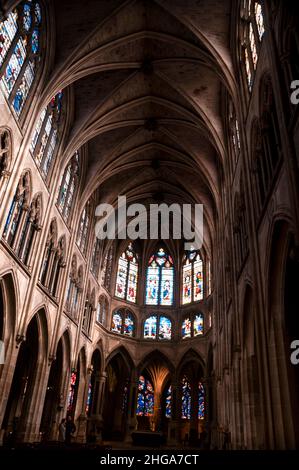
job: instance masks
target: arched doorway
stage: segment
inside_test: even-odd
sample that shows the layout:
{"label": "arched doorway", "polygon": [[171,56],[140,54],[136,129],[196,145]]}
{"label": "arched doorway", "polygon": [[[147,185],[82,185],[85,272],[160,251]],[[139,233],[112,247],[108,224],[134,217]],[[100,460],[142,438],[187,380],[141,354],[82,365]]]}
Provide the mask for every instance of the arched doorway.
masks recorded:
{"label": "arched doorway", "polygon": [[6,432],[6,436],[9,436],[13,441],[18,440],[22,440],[25,426],[28,419],[28,412],[33,396],[33,389],[37,372],[37,362],[39,351],[39,340],[37,316],[34,316],[27,327],[26,340],[22,342],[18,355],[5,413],[2,425]]}
{"label": "arched doorway", "polygon": [[182,441],[187,441],[192,445],[199,445],[199,437],[205,428],[205,409],[206,395],[203,381],[204,375],[204,368],[202,362],[198,356],[194,351],[189,351],[185,356],[181,362],[178,375],[180,390],[179,399],[181,430],[180,436]]}
{"label": "arched doorway", "polygon": [[291,364],[291,344],[294,339],[299,339],[298,314],[299,303],[298,298],[298,247],[295,246],[294,235],[288,222],[281,220],[276,222],[272,233],[270,257],[269,262],[268,293],[269,316],[268,351],[271,403],[271,414],[267,424],[267,431],[270,438],[270,445],[277,449],[293,449],[299,446],[298,402],[298,390],[299,386],[298,367]]}
{"label": "arched doorway", "polygon": [[40,428],[40,432],[42,436],[42,440],[47,441],[54,438],[53,432],[56,427],[57,429],[57,420],[62,407],[61,392],[61,388],[63,376],[63,343],[61,338],[58,343],[55,360],[52,362],[47,385],[45,398]]}
{"label": "arched doorway", "polygon": [[101,354],[98,348],[93,353],[91,361],[91,370],[88,388],[86,408],[86,413],[88,418],[87,429],[87,442],[96,442],[98,437],[100,439],[101,429],[101,410],[100,406],[101,394],[101,369],[102,365]]}
{"label": "arched doorway", "polygon": [[132,369],[130,358],[121,350],[115,353],[108,362],[106,369],[107,376],[103,412],[104,427],[103,428],[103,438],[106,440],[123,440],[125,436],[127,423],[128,413],[129,388],[130,384]]}
{"label": "arched doorway", "polygon": [[172,413],[172,388],[171,383],[174,372],[173,366],[167,358],[161,351],[153,351],[142,361],[138,368],[139,379],[136,411],[138,430],[142,431],[151,430],[151,431],[163,433],[166,440],[168,433],[168,428]]}

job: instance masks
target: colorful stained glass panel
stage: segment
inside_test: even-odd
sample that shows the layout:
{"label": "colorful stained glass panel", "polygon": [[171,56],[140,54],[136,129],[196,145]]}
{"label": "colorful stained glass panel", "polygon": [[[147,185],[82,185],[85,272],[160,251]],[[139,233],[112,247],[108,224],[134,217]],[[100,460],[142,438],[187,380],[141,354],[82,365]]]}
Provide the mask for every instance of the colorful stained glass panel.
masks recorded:
{"label": "colorful stained glass panel", "polygon": [[190,338],[191,336],[191,322],[190,318],[187,318],[183,320],[182,327],[182,338]]}
{"label": "colorful stained glass panel", "polygon": [[199,405],[198,412],[198,417],[199,419],[203,419],[204,417],[205,408],[204,403],[204,388],[202,383],[199,383],[199,394],[198,398],[199,400],[198,407]]}
{"label": "colorful stained glass panel", "polygon": [[118,333],[121,333],[122,327],[122,318],[121,314],[117,313],[114,313],[112,320],[111,331]]}
{"label": "colorful stained glass panel", "polygon": [[125,258],[121,257],[119,259],[118,265],[117,278],[116,282],[115,295],[116,297],[124,299],[125,297],[126,284],[127,278],[127,274],[128,262]]}
{"label": "colorful stained glass panel", "polygon": [[158,304],[159,284],[160,273],[158,267],[153,267],[149,266],[147,270],[147,275],[146,296],[146,304],[151,305],[156,305]]}
{"label": "colorful stained glass panel", "polygon": [[191,417],[191,388],[189,383],[186,377],[183,377],[182,382],[182,418],[185,419],[190,419]]}
{"label": "colorful stained glass panel", "polygon": [[0,67],[4,60],[14,38],[16,34],[17,30],[17,12],[15,11],[10,13],[8,17],[4,22],[0,22]]}
{"label": "colorful stained glass panel", "polygon": [[192,264],[188,261],[190,260],[186,260],[186,264],[183,267],[183,289],[182,302],[183,304],[187,304],[191,302],[192,300]]}
{"label": "colorful stained glass panel", "polygon": [[200,314],[199,314],[195,316],[194,321],[194,332],[193,330],[194,336],[197,336],[203,334],[203,316]]}
{"label": "colorful stained glass panel", "polygon": [[163,305],[172,305],[173,301],[173,267],[162,267],[162,280],[161,285],[160,300],[160,304]]}
{"label": "colorful stained glass panel", "polygon": [[194,271],[194,301],[202,300],[203,298],[203,265],[202,260],[201,260],[199,255],[197,255],[196,260],[194,263],[193,267]]}
{"label": "colorful stained glass panel", "polygon": [[165,339],[170,340],[171,338],[171,321],[169,318],[162,316],[159,321],[159,339]]}
{"label": "colorful stained glass panel", "polygon": [[147,318],[144,324],[144,338],[156,339],[157,331],[157,317],[155,316],[150,316],[152,317]]}
{"label": "colorful stained glass panel", "polygon": [[123,333],[128,336],[133,336],[134,332],[134,321],[132,317],[129,313],[126,313],[125,318],[124,324],[124,328]]}
{"label": "colorful stained glass panel", "polygon": [[128,284],[127,295],[127,300],[132,302],[136,302],[136,295],[138,276],[138,265],[130,261],[129,272]]}

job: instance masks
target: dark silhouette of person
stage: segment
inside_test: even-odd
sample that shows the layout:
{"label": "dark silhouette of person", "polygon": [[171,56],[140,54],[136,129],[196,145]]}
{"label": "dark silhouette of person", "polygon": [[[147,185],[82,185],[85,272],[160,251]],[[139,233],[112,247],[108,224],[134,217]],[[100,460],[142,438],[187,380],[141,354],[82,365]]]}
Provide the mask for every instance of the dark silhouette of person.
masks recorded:
{"label": "dark silhouette of person", "polygon": [[65,428],[65,442],[68,446],[71,442],[71,440],[72,436],[76,430],[76,427],[72,419],[71,415],[68,415],[66,419]]}

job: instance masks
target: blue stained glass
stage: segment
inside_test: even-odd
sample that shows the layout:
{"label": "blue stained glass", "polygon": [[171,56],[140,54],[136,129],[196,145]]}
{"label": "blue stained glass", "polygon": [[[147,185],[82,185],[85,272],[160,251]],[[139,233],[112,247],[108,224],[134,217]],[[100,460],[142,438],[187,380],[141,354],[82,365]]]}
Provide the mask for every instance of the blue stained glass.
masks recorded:
{"label": "blue stained glass", "polygon": [[5,21],[0,22],[0,66],[1,66],[15,36],[17,31],[17,11],[13,11],[15,12],[10,13],[8,17]]}
{"label": "blue stained glass", "polygon": [[14,196],[8,215],[5,225],[3,235],[6,236],[8,229],[12,216],[13,213],[15,208],[16,202],[16,197]]}
{"label": "blue stained glass", "polygon": [[150,257],[147,270],[146,287],[146,305],[172,305],[173,301],[173,260],[169,255],[165,253],[164,249],[160,248],[156,253]]}
{"label": "blue stained glass", "polygon": [[150,267],[148,267],[147,272],[147,277],[146,298],[146,303],[149,305],[157,305],[158,303],[159,281],[159,268],[154,266]]}
{"label": "blue stained glass", "polygon": [[111,331],[118,332],[116,333],[121,333],[122,327],[122,317],[119,313],[115,313],[113,316],[112,321]]}
{"label": "blue stained glass", "polygon": [[155,316],[150,316],[152,317],[147,318],[144,324],[144,338],[156,339],[157,331],[157,317]]}
{"label": "blue stained glass", "polygon": [[185,338],[190,338],[191,336],[191,322],[190,318],[185,318],[182,324],[182,337]]}
{"label": "blue stained glass", "polygon": [[38,52],[39,46],[39,32],[37,28],[35,28],[32,33],[31,44],[31,49],[34,55],[35,54]]}
{"label": "blue stained glass", "polygon": [[168,389],[167,389],[165,401],[165,416],[168,418],[172,417],[171,416],[171,399],[172,391],[171,384]]}
{"label": "blue stained glass", "polygon": [[159,338],[161,339],[165,339],[170,340],[171,338],[171,321],[169,318],[165,317],[161,316],[163,317],[160,317],[159,326]]}
{"label": "blue stained glass", "polygon": [[137,403],[137,407],[136,414],[140,416],[149,416],[153,415],[154,409],[154,390],[152,385],[150,381],[144,378],[144,376],[140,376],[139,379],[138,390]]}
{"label": "blue stained glass", "polygon": [[183,377],[182,382],[182,418],[185,419],[190,419],[191,417],[191,388],[189,383],[186,377]]}
{"label": "blue stained glass", "polygon": [[199,404],[198,413],[198,417],[199,419],[203,419],[204,417],[204,388],[202,384],[203,383],[199,383],[199,401],[198,406]]}
{"label": "blue stained glass", "polygon": [[41,9],[39,3],[37,3],[36,2],[34,12],[35,16],[35,20],[38,25],[41,21]]}
{"label": "blue stained glass", "polygon": [[86,414],[88,414],[90,410],[92,395],[92,385],[90,380],[88,387],[88,390],[86,406]]}
{"label": "blue stained glass", "polygon": [[20,113],[27,97],[32,83],[34,78],[33,65],[30,61],[27,66],[24,74],[13,101],[13,106],[17,114],[21,114]]}
{"label": "blue stained glass", "polygon": [[19,39],[16,45],[13,53],[9,61],[4,74],[1,80],[2,88],[7,97],[9,96],[17,79],[26,56],[26,39]]}
{"label": "blue stained glass", "polygon": [[199,314],[195,316],[194,321],[194,336],[201,335],[199,334],[203,334],[203,316],[200,314]]}
{"label": "blue stained glass", "polygon": [[31,8],[31,6],[27,3],[24,4],[23,13],[23,25],[25,30],[28,31],[29,31],[32,23]]}
{"label": "blue stained glass", "polygon": [[67,411],[69,412],[73,412],[75,394],[76,390],[77,382],[77,374],[75,370],[72,370],[71,377],[69,392],[68,401],[68,406]]}
{"label": "blue stained glass", "polygon": [[173,269],[172,267],[168,268],[164,267],[162,269],[162,283],[160,297],[160,304],[163,305],[172,305],[173,301]]}
{"label": "blue stained glass", "polygon": [[134,330],[134,322],[132,317],[128,312],[125,317],[124,328],[124,334],[128,336],[133,336]]}

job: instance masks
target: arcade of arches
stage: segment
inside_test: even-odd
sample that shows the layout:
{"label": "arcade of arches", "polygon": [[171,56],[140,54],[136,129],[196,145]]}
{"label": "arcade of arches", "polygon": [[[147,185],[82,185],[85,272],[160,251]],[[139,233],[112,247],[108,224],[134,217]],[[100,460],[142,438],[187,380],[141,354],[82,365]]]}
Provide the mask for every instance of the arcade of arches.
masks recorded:
{"label": "arcade of arches", "polygon": [[[17,442],[57,441],[59,423],[68,413],[76,424],[75,443],[120,443],[131,445],[132,434],[160,434],[168,446],[179,446],[185,442],[208,449],[227,447],[234,449],[295,449],[299,443],[298,417],[299,367],[290,362],[292,340],[299,339],[298,323],[299,235],[299,109],[290,99],[292,80],[299,80],[298,2],[273,0],[91,0],[85,3],[78,0],[2,0],[0,24],[0,340],[4,344],[5,360],[0,366],[0,443],[12,432]],[[202,248],[185,251],[184,240],[119,239],[102,241],[95,236],[96,208],[101,202],[117,206],[118,195],[126,195],[128,204],[204,204],[204,228]]]}

